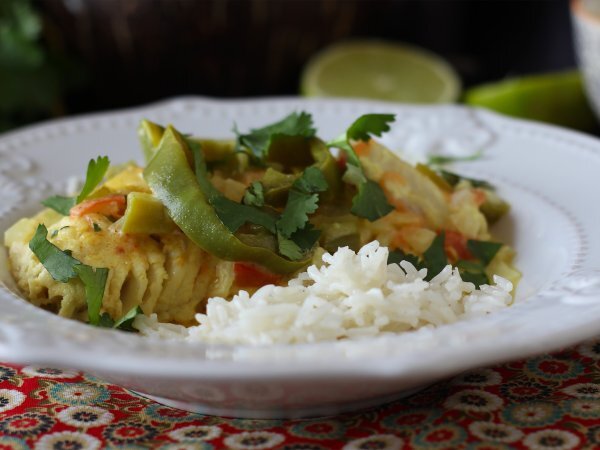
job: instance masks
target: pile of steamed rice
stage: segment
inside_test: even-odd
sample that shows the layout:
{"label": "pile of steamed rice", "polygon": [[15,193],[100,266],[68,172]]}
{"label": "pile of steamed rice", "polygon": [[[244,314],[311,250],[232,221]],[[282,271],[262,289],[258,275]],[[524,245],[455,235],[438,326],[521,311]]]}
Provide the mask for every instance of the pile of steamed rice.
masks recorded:
{"label": "pile of steamed rice", "polygon": [[387,264],[388,249],[372,241],[356,253],[347,248],[341,248],[333,254],[324,254],[322,267],[312,266],[289,282],[287,286],[263,286],[251,296],[242,290],[231,300],[215,297],[208,300],[206,313],[195,315],[199,325],[186,328],[180,325],[159,323],[155,315],[137,317],[133,325],[144,335],[165,338],[210,343],[247,344],[300,343],[379,336],[446,324],[467,318],[485,315],[510,305],[512,284],[499,276],[494,276],[494,285],[482,285],[478,290],[472,283],[462,281],[457,269],[449,265],[430,281],[425,281],[426,269],[418,270],[406,260],[398,264]]}

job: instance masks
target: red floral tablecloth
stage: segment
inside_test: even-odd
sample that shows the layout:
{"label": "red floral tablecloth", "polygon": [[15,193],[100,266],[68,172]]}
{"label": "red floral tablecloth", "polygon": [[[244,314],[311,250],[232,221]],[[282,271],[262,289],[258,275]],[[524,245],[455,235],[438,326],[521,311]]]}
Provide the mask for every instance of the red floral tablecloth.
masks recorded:
{"label": "red floral tablecloth", "polygon": [[437,384],[408,398],[371,410],[331,418],[303,421],[238,420],[193,414],[160,405],[121,388],[84,374],[49,368],[0,364],[0,450],[26,449],[81,450],[106,448],[127,449],[259,449],[301,450],[344,449],[386,450],[397,449],[528,449],[539,450],[600,449],[600,339],[561,352],[474,371]]}

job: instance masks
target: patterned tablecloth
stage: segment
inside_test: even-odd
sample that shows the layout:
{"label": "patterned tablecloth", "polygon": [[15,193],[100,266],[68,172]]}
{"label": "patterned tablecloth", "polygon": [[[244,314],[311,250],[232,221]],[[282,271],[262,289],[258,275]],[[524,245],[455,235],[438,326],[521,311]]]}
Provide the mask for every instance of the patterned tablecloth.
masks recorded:
{"label": "patterned tablecloth", "polygon": [[282,449],[291,450],[352,449],[473,449],[484,450],[522,448],[537,450],[600,449],[600,340],[595,340],[561,352],[473,371],[439,383],[406,399],[370,410],[330,418],[300,421],[240,420],[198,415],[163,406],[118,387],[81,373],[40,367],[0,364],[0,449],[80,450],[106,448],[131,449],[153,448],[164,449]]}

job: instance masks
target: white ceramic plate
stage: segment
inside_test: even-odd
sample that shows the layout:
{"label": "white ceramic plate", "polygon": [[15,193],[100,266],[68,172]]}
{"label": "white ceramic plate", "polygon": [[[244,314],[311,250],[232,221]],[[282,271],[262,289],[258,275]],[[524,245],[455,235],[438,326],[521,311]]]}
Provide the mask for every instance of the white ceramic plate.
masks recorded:
{"label": "white ceramic plate", "polygon": [[362,113],[389,112],[397,114],[396,124],[384,140],[392,149],[405,150],[413,159],[427,153],[468,154],[483,148],[484,158],[452,168],[460,173],[490,180],[513,206],[512,214],[502,220],[494,232],[518,249],[517,263],[524,275],[515,306],[487,317],[397,336],[360,341],[252,348],[241,346],[212,346],[153,341],[128,333],[99,329],[58,317],[34,307],[20,298],[7,270],[5,251],[0,256],[0,276],[5,285],[0,290],[0,360],[17,363],[40,364],[87,370],[107,380],[150,395],[166,403],[201,412],[238,416],[286,417],[336,413],[347,409],[379,403],[463,370],[555,349],[600,333],[600,212],[595,195],[600,192],[600,142],[584,135],[455,106],[420,107],[361,101],[280,99],[242,101],[215,101],[193,98],[182,98],[142,108],[57,121],[26,128],[0,137],[0,232],[19,218],[39,210],[39,199],[65,190],[68,177],[82,174],[89,159],[107,153],[115,163],[141,158],[135,127],[142,117],[162,123],[172,122],[181,130],[203,136],[229,137],[234,120],[242,130],[274,121],[297,109],[312,112],[321,137],[334,137]]}

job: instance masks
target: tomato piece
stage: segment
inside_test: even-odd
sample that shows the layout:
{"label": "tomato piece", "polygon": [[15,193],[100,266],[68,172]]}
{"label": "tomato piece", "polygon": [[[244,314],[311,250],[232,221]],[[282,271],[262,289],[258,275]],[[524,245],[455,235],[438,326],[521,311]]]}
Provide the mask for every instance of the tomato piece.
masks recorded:
{"label": "tomato piece", "polygon": [[466,260],[473,259],[473,256],[467,247],[467,239],[465,236],[458,232],[450,230],[445,230],[445,251],[449,258],[452,262],[456,262],[458,260]]}
{"label": "tomato piece", "polygon": [[102,198],[86,200],[70,209],[70,215],[73,217],[79,217],[94,213],[117,219],[123,216],[126,208],[126,197],[122,195],[109,195]]}
{"label": "tomato piece", "polygon": [[336,161],[338,167],[341,172],[343,172],[346,170],[347,162],[347,156],[345,152],[340,152],[340,153]]}
{"label": "tomato piece", "polygon": [[474,188],[476,189],[473,189],[473,193],[475,201],[478,207],[482,205],[486,202],[487,198],[486,192],[483,190],[478,188]]}
{"label": "tomato piece", "polygon": [[266,271],[252,264],[240,262],[236,262],[234,265],[235,280],[237,285],[244,287],[259,287],[270,284],[277,284],[281,279],[281,277],[275,274]]}

